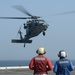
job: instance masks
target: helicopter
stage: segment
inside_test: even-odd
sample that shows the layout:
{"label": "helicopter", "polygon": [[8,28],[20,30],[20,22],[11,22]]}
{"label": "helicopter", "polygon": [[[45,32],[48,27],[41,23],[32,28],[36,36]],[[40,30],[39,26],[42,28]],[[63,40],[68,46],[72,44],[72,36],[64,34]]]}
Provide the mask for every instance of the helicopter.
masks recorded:
{"label": "helicopter", "polygon": [[20,38],[18,39],[12,39],[11,42],[14,43],[24,43],[24,48],[25,46],[25,44],[28,43],[32,43],[32,42],[31,38],[35,37],[39,35],[41,33],[42,33],[44,37],[46,33],[45,32],[47,29],[49,25],[45,22],[45,20],[40,19],[39,20],[40,16],[34,16],[27,11],[24,7],[20,5],[15,5],[17,6],[13,6],[14,8],[20,11],[30,17],[0,17],[0,19],[28,19],[28,21],[22,25],[24,25],[23,29],[24,28],[25,31],[26,29],[26,33],[23,37],[22,34],[21,27],[18,32],[18,33],[20,36]]}

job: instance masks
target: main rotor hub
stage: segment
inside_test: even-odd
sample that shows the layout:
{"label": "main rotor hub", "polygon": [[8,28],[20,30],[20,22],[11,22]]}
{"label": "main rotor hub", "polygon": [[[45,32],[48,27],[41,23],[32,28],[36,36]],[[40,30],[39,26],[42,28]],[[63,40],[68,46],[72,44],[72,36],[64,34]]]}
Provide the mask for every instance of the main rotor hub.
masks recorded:
{"label": "main rotor hub", "polygon": [[40,18],[40,16],[31,16],[31,19],[35,19]]}

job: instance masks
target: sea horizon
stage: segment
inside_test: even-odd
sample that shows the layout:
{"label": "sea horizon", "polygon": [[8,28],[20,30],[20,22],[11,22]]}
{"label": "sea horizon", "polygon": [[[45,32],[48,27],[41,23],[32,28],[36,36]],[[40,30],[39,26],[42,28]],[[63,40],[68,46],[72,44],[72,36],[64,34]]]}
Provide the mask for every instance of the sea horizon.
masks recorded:
{"label": "sea horizon", "polygon": [[[0,60],[0,67],[4,67],[15,66],[28,66],[30,61],[31,60]],[[51,60],[53,66],[55,64],[56,60]],[[75,66],[75,60],[71,60],[74,66]]]}

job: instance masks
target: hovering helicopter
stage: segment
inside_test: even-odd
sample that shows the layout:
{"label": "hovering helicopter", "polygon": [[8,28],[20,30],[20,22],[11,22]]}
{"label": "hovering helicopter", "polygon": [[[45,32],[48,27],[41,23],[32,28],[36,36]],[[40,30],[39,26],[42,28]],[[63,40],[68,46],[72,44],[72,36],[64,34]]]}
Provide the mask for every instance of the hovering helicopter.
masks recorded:
{"label": "hovering helicopter", "polygon": [[23,36],[22,37],[22,32],[20,28],[18,32],[20,36],[20,39],[12,39],[11,42],[14,43],[24,43],[24,48],[25,46],[25,44],[28,43],[32,43],[32,40],[29,40],[33,37],[36,37],[37,36],[42,32],[45,37],[45,32],[47,29],[49,25],[45,22],[45,20],[38,19],[41,17],[39,16],[34,16],[27,11],[23,6],[19,5],[15,6],[13,6],[14,8],[20,11],[30,17],[0,17],[0,19],[27,19],[29,20],[25,23],[24,24],[24,29],[26,30],[26,34]]}

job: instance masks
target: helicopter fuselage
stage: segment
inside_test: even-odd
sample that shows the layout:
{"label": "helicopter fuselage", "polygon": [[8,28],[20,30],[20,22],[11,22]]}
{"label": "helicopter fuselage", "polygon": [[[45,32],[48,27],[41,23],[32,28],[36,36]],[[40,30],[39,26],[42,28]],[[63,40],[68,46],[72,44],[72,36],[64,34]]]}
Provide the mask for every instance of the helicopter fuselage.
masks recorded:
{"label": "helicopter fuselage", "polygon": [[[34,19],[35,23],[34,22],[32,23],[31,21],[30,25],[29,23],[30,27],[27,27],[26,30],[27,31],[25,36],[29,38],[31,38],[37,36],[42,32],[45,32],[47,30],[48,26],[48,24],[43,20],[35,20]],[[27,23],[27,25],[28,25],[28,24]]]}
{"label": "helicopter fuselage", "polygon": [[23,39],[22,32],[21,33],[20,29],[18,33],[20,34],[20,39],[12,39],[12,43],[24,43],[24,47],[25,47],[25,43],[32,43],[32,39],[31,41],[30,39],[37,36],[42,32],[45,33],[42,35],[46,35],[45,34],[46,29],[47,31],[48,25],[44,20],[34,20],[30,21],[31,20],[27,21],[27,22],[28,23],[24,24],[24,29],[26,30],[26,34]]}

